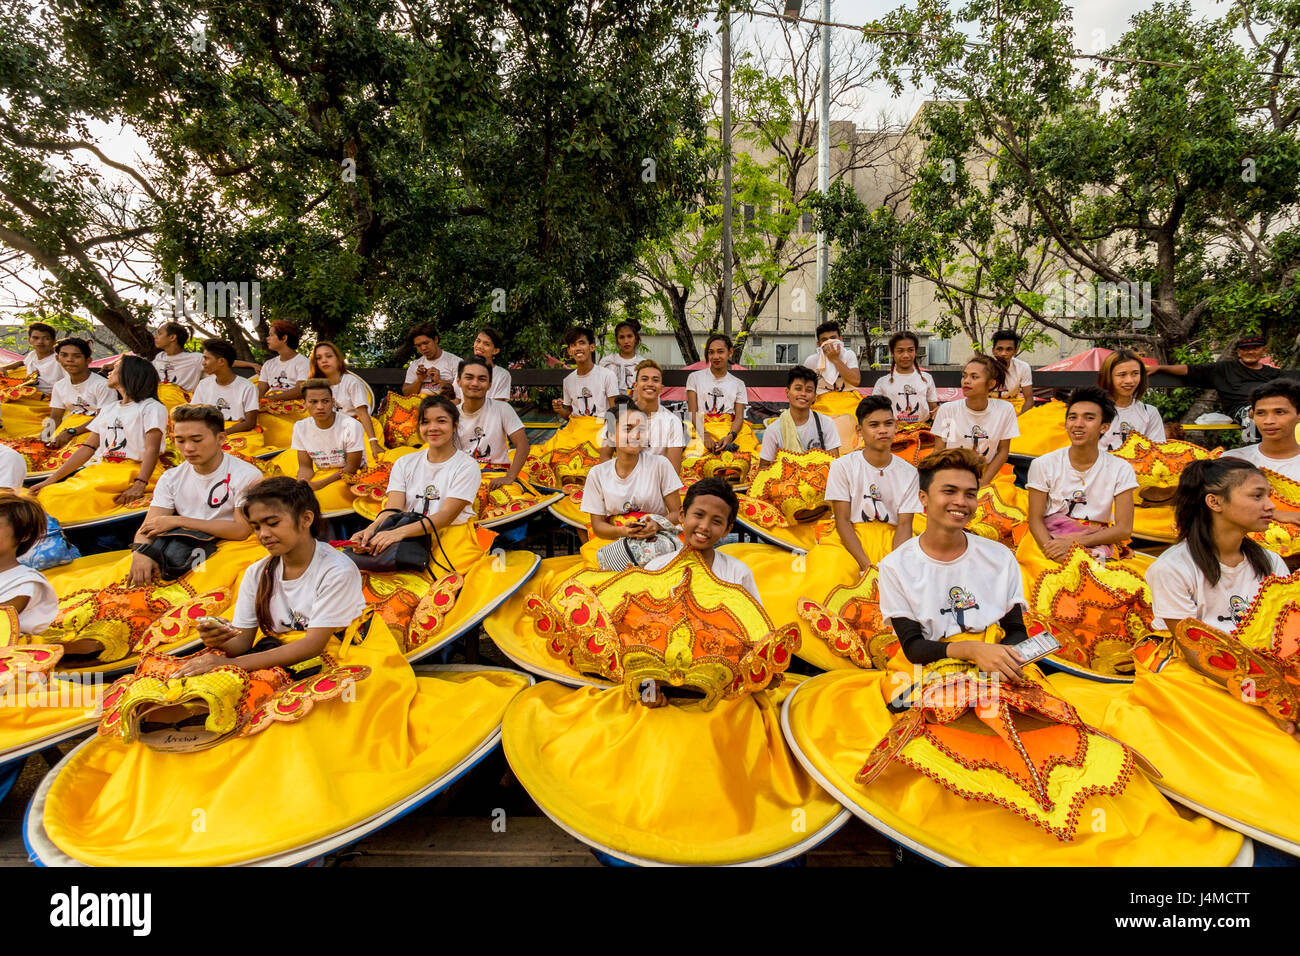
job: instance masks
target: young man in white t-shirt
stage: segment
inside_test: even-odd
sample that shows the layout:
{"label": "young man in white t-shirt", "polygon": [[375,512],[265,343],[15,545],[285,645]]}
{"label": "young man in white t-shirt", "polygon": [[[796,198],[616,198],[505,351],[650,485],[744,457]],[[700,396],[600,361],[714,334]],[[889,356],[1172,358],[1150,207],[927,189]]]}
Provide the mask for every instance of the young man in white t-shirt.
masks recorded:
{"label": "young man in white t-shirt", "polygon": [[740,560],[715,548],[732,531],[738,511],[738,500],[734,491],[723,478],[706,478],[691,484],[681,505],[684,548],[680,551],[655,557],[644,568],[648,571],[660,570],[684,554],[699,557],[719,580],[741,586],[761,603],[761,598],[751,570]]}
{"label": "young man in white t-shirt", "polygon": [[0,371],[11,372],[22,366],[28,376],[36,375],[35,389],[48,396],[57,382],[66,376],[59,363],[55,350],[56,332],[54,328],[46,323],[37,322],[29,326],[28,339],[32,349],[21,362],[11,364]]}
{"label": "young man in white t-shirt", "polygon": [[[680,473],[686,442],[686,434],[684,424],[679,417],[660,405],[659,398],[663,388],[663,370],[654,360],[647,359],[641,361],[636,367],[632,390],[632,403],[647,416],[646,435],[646,447],[650,452],[667,457],[676,472]],[[601,433],[600,461],[610,460],[614,453],[614,437],[607,424]]]}
{"label": "young man in white t-shirt", "polygon": [[894,526],[893,551],[912,536],[913,516],[920,511],[918,472],[916,468],[892,453],[891,446],[898,429],[891,400],[884,395],[873,395],[861,400],[856,411],[863,447],[861,452],[842,457],[831,463],[826,486],[825,500],[831,503],[839,539],[865,572],[873,565],[853,526],[872,522],[883,522]]}
{"label": "young man in white t-shirt", "polygon": [[246,490],[264,477],[258,468],[223,451],[224,419],[209,405],[180,405],[172,411],[174,444],[186,462],[166,471],[157,481],[148,513],[134,538],[130,582],[139,586],[160,578],[160,569],[154,547],[159,535],[176,530],[204,532],[222,540],[242,540],[251,533],[248,524],[239,508]]}
{"label": "young man in white t-shirt", "polygon": [[[508,402],[511,396],[512,382],[510,373],[498,360],[503,347],[504,340],[500,332],[494,328],[486,326],[476,335],[472,346],[473,356],[483,359],[488,365],[491,375],[490,389],[486,396],[489,400]],[[458,401],[463,400],[458,367],[457,378],[453,385],[454,398]]]}
{"label": "young man in white t-shirt", "polygon": [[338,412],[332,389],[328,381],[321,379],[308,379],[302,386],[302,395],[309,417],[294,423],[290,447],[297,451],[298,467],[296,478],[309,483],[316,492],[347,475],[357,474],[364,461],[365,434],[359,422],[353,417]]}
{"label": "young man in white t-shirt", "polygon": [[[1300,421],[1300,384],[1291,379],[1280,378],[1257,387],[1251,394],[1251,416],[1261,437],[1260,443],[1247,445],[1224,452],[1225,456],[1239,458],[1295,481],[1300,481],[1300,444],[1295,437],[1297,425]],[[1278,509],[1275,518],[1300,524],[1300,513]]]}
{"label": "young man in white t-shirt", "polygon": [[161,325],[155,333],[154,342],[159,351],[153,360],[162,384],[176,384],[188,393],[193,393],[203,373],[203,358],[201,353],[184,351],[184,347],[190,336],[189,331],[177,322],[168,322]]}
{"label": "young man in white t-shirt", "polygon": [[831,391],[842,391],[855,388],[861,384],[861,372],[856,354],[846,346],[841,337],[841,328],[838,322],[831,320],[818,325],[815,332],[817,338],[818,350],[804,361],[803,365],[817,373],[816,393],[820,394]]}
{"label": "young man in white t-shirt", "polygon": [[574,415],[601,418],[611,408],[615,397],[621,393],[616,375],[611,369],[595,365],[595,334],[589,327],[575,326],[567,331],[563,338],[577,369],[567,375],[562,384],[562,397],[553,400],[552,410],[567,421]]}
{"label": "young man in white t-shirt", "polygon": [[202,356],[204,377],[194,390],[191,403],[196,405],[205,404],[215,407],[226,422],[225,433],[232,434],[256,430],[259,398],[256,386],[250,381],[235,374],[232,367],[237,358],[235,347],[225,340],[213,339],[204,342]]}
{"label": "young man in white t-shirt", "polygon": [[[515,481],[529,454],[530,445],[523,423],[508,402],[487,398],[492,381],[492,371],[486,360],[476,355],[465,359],[460,364],[457,381],[462,397],[457,433],[458,446],[482,465],[493,465],[505,470],[505,474],[493,477],[489,483],[489,490],[494,490]],[[509,453],[510,445],[514,447],[513,459]]]}
{"label": "young man in white t-shirt", "polygon": [[301,339],[301,331],[297,324],[281,319],[270,322],[266,339],[266,346],[274,355],[259,368],[259,380],[257,386],[259,397],[267,397],[273,400],[287,400],[300,397],[300,385],[310,377],[310,362],[307,357],[296,351]]}
{"label": "young man in white t-shirt", "polygon": [[931,419],[939,406],[936,386],[932,376],[918,368],[916,364],[919,347],[919,338],[914,332],[904,330],[894,334],[889,341],[891,364],[889,373],[878,378],[872,387],[872,395],[883,395],[892,401],[897,422],[901,424],[919,423]]}
{"label": "young man in white t-shirt", "polygon": [[416,326],[411,333],[411,343],[419,355],[408,365],[401,394],[408,396],[419,394],[434,394],[451,387],[456,378],[460,357],[444,350],[440,347],[440,333],[433,325],[427,323]]}
{"label": "young man in white t-shirt", "polygon": [[[982,671],[1014,681],[1023,681],[1022,659],[1012,646],[1028,638],[1023,619],[1024,600],[1020,570],[1010,549],[964,530],[975,512],[983,467],[982,459],[968,448],[953,448],[927,456],[919,468],[919,497],[927,519],[926,529],[879,561],[880,614],[889,621],[909,662],[925,665],[946,658],[971,661]],[[1006,634],[997,645],[978,640],[944,641],[959,634],[977,634],[998,623]]]}
{"label": "young man in white t-shirt", "polygon": [[838,458],[841,441],[837,427],[829,417],[810,409],[816,398],[818,386],[818,374],[806,366],[796,366],[788,371],[786,391],[789,407],[764,432],[760,455],[760,468],[767,467],[775,460],[780,449],[798,453],[815,450],[825,451]]}
{"label": "young man in white t-shirt", "polygon": [[[65,374],[64,378],[56,382],[51,393],[49,422],[55,427],[69,414],[95,416],[101,409],[118,400],[118,395],[109,387],[105,378],[90,371],[88,363],[92,353],[90,344],[83,339],[74,337],[61,340],[56,349],[58,360]],[[77,426],[70,426],[55,433],[49,441],[54,447],[62,447],[74,438],[87,432],[89,423]]]}
{"label": "young man in white t-shirt", "polygon": [[1032,368],[1024,361],[1016,357],[1021,341],[1020,335],[1013,330],[1001,329],[994,333],[992,340],[992,355],[1003,363],[1007,370],[1004,382],[995,397],[1013,401],[1018,395],[1024,399],[1018,414],[1022,414],[1034,406],[1032,382]]}
{"label": "young man in white t-shirt", "polygon": [[1099,444],[1115,414],[1115,404],[1105,392],[1095,386],[1075,389],[1066,402],[1065,430],[1071,444],[1036,458],[1030,464],[1027,485],[1029,492],[1028,522],[1030,531],[1045,556],[1060,563],[1066,559],[1073,544],[1079,544],[1099,558],[1112,556],[1132,534],[1134,503],[1132,492],[1139,485],[1131,463],[1102,451]]}
{"label": "young man in white t-shirt", "polygon": [[[707,368],[694,371],[687,377],[686,390],[688,410],[705,447],[709,453],[717,453],[736,440],[744,424],[744,412],[748,399],[747,389],[742,381],[728,370],[732,349],[731,340],[725,335],[713,332],[706,341]],[[729,414],[732,418],[731,431],[726,435],[713,439],[706,434],[700,415]]]}

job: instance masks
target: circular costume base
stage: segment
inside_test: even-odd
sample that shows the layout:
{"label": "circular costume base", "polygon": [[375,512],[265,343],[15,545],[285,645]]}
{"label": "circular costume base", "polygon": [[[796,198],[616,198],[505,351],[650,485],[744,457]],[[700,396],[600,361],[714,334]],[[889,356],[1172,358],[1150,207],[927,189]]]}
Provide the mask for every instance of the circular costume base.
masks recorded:
{"label": "circular costume base", "polygon": [[[325,854],[334,852],[358,841],[400,818],[434,797],[461,777],[497,748],[501,739],[501,724],[454,766],[416,792],[364,820],[327,837],[288,851],[244,861],[238,865],[263,866],[300,866]],[[25,813],[23,839],[30,859],[39,866],[81,867],[86,865],[61,851],[47,836],[42,823],[48,794],[57,776],[79,751],[93,743],[93,739],[84,742],[72,751],[42,779]],[[417,674],[432,674],[449,671],[502,671],[506,669],[483,665],[444,665],[414,668]],[[526,678],[530,687],[534,681],[527,675],[519,675]]]}
{"label": "circular costume base", "polygon": [[551,505],[563,497],[563,492],[554,492],[538,501],[532,506],[522,511],[510,514],[493,520],[478,522],[479,528],[492,529],[506,528],[518,522],[532,517],[550,509]]}
{"label": "circular costume base", "polygon": [[1064,661],[1054,656],[1050,655],[1040,662],[1045,669],[1057,671],[1101,683],[1116,684],[1131,684],[1135,679],[1131,676],[1124,676],[1104,674],[1090,670],[1079,665]]}
{"label": "circular costume base", "polygon": [[5,798],[20,774],[23,766],[22,761],[17,761],[11,764],[0,766],[0,802]]}
{"label": "circular costume base", "polygon": [[547,506],[550,513],[563,523],[579,531],[590,531],[589,521],[582,520],[585,515],[575,503],[565,495],[561,495],[559,499]]}
{"label": "circular costume base", "polygon": [[[449,627],[444,621],[444,627],[438,637],[406,654],[407,660],[414,663],[441,649],[478,626],[494,611],[518,592],[535,574],[541,562],[541,557],[531,552],[515,551],[506,553],[506,566],[516,577],[512,584],[490,599],[478,606],[469,617],[455,620],[455,608],[450,614],[454,621]],[[490,575],[502,572],[489,571]]]}
{"label": "circular costume base", "polygon": [[[66,679],[88,674],[102,675],[106,680],[111,681],[134,670],[140,661],[140,654],[133,654],[118,661],[90,665],[73,669],[59,669],[56,664],[55,670],[51,672],[54,677]],[[155,653],[172,656],[183,656],[198,650],[202,645],[201,638],[194,637],[173,645],[161,645],[155,649]]]}
{"label": "circular costume base", "polygon": [[[736,521],[737,530],[741,530],[758,538],[761,542],[773,545],[792,552],[806,552],[816,544],[814,531],[812,542],[805,542],[786,529],[765,529],[744,520],[738,517]],[[807,526],[810,532],[812,526]]]}
{"label": "circular costume base", "polygon": [[[891,840],[926,859],[944,866],[1053,865],[1212,865],[1251,866],[1254,849],[1250,839],[1226,840],[1227,833],[1205,819],[1204,826],[1185,820],[1156,791],[1136,767],[1125,792],[1116,797],[1100,798],[1108,803],[1124,800],[1126,807],[1115,807],[1115,815],[1126,822],[1141,805],[1133,803],[1135,788],[1144,786],[1162,806],[1154,806],[1165,838],[1148,860],[1130,852],[1134,838],[1122,843],[1113,841],[1105,858],[1085,839],[1067,844],[1000,807],[984,802],[964,799],[902,764],[887,770],[872,786],[886,782],[896,769],[913,777],[898,807],[869,798],[866,789],[853,783],[852,775],[892,721],[877,687],[865,685],[858,696],[857,723],[871,723],[870,728],[844,726],[837,729],[854,737],[852,758],[832,761],[801,746],[791,719],[792,709],[835,682],[857,676],[841,672],[821,675],[803,682],[788,695],[782,705],[781,726],[792,752],[813,779],[852,813]],[[1201,829],[1200,842],[1207,844],[1203,860],[1187,852],[1181,860],[1170,860],[1159,855],[1160,846],[1185,847],[1178,830],[1184,827]],[[960,846],[971,854],[962,859],[925,838],[946,825],[963,831],[944,840],[950,847]],[[1027,860],[1022,857],[1031,842],[1042,847],[1042,855]],[[1023,858],[988,856],[990,851],[1010,850]],[[908,820],[905,813],[919,814],[924,822]],[[982,853],[975,844],[978,838],[986,845]]]}
{"label": "circular costume base", "polygon": [[1157,781],[1156,787],[1168,797],[1191,810],[1247,837],[1247,843],[1257,842],[1281,851],[1290,855],[1300,857],[1300,844],[1233,819],[1226,815],[1206,807],[1182,796],[1168,787],[1160,785]]}
{"label": "circular costume base", "polygon": [[66,521],[60,523],[61,529],[65,532],[70,530],[85,529],[105,525],[136,518],[143,518],[148,512],[149,508],[143,508],[97,518],[74,522]]}

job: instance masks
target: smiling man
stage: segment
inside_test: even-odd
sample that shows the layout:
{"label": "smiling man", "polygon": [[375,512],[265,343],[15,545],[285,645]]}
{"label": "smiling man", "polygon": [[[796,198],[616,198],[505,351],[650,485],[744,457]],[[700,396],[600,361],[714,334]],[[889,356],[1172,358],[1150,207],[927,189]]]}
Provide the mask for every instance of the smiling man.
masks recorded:
{"label": "smiling man", "polygon": [[1234,358],[1208,364],[1157,365],[1154,371],[1184,377],[1188,386],[1217,391],[1220,410],[1244,425],[1251,390],[1259,385],[1281,377],[1300,378],[1300,371],[1264,365],[1265,339],[1258,335],[1249,335],[1241,338],[1236,345]]}

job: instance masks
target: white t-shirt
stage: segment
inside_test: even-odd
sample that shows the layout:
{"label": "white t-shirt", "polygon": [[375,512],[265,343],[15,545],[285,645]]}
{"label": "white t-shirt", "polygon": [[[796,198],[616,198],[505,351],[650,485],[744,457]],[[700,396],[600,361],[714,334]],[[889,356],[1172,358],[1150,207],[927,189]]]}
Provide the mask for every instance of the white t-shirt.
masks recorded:
{"label": "white t-shirt", "polygon": [[635,383],[636,368],[643,359],[637,356],[630,358],[623,358],[619,352],[603,356],[598,365],[614,372],[619,390],[623,393],[629,393]]}
{"label": "white t-shirt", "polygon": [[[336,629],[346,628],[361,616],[365,608],[361,574],[354,562],[324,542],[317,541],[315,555],[303,574],[291,581],[284,581],[282,561],[274,570],[269,609],[273,624],[280,632],[299,631],[317,627]],[[263,569],[271,558],[267,556],[255,562],[244,572],[232,617],[233,626],[241,628],[257,627],[256,596]]]}
{"label": "white t-shirt", "polygon": [[1083,472],[1077,471],[1069,459],[1070,447],[1058,449],[1036,458],[1030,463],[1026,488],[1043,491],[1049,496],[1044,517],[1063,512],[1070,518],[1105,523],[1112,522],[1114,499],[1122,494],[1138,487],[1135,470],[1129,462],[1102,452],[1092,466]]}
{"label": "white t-shirt", "polygon": [[1028,363],[1017,357],[1013,357],[1010,361],[1004,384],[1002,388],[993,393],[998,397],[1012,399],[1020,397],[1024,386],[1032,386],[1032,368]]}
{"label": "white t-shirt", "polygon": [[81,384],[73,384],[70,378],[64,378],[55,383],[51,395],[50,404],[52,408],[63,408],[66,414],[94,415],[101,409],[118,400],[118,393],[109,386],[105,378],[92,372]]}
{"label": "white t-shirt", "polygon": [[352,417],[357,418],[356,408],[364,408],[369,414],[370,406],[370,394],[364,381],[353,373],[348,371],[331,389],[336,405],[336,409]]}
{"label": "white t-shirt", "polygon": [[158,400],[150,398],[140,402],[123,403],[119,401],[105,406],[87,426],[88,430],[98,435],[100,440],[93,459],[97,461],[107,456],[120,457],[142,462],[144,452],[146,433],[152,430],[160,430],[165,436],[168,422],[168,411]]}
{"label": "white t-shirt", "polygon": [[[1233,569],[1220,563],[1221,576],[1217,584],[1211,587],[1203,574],[1193,561],[1186,541],[1167,548],[1147,569],[1145,577],[1152,594],[1154,614],[1158,620],[1155,626],[1161,626],[1160,620],[1171,627],[1178,620],[1192,618],[1219,629],[1230,632],[1239,624],[1255,597],[1263,578],[1257,576],[1249,561],[1244,559]],[[1288,572],[1284,560],[1274,552],[1265,551],[1275,575],[1286,576]]]}
{"label": "white t-shirt", "polygon": [[1001,544],[967,532],[967,548],[961,556],[949,562],[934,560],[921,549],[919,536],[911,538],[879,561],[880,616],[887,619],[898,617],[911,619],[921,625],[925,640],[937,640],[963,632],[976,633],[997,622],[1017,604],[1025,607],[1020,569],[1011,550]]}
{"label": "white t-shirt", "polygon": [[178,516],[198,520],[232,520],[248,489],[264,477],[258,468],[227,453],[223,457],[215,472],[201,476],[189,461],[164,472],[157,482],[150,506],[173,510]]}
{"label": "white t-shirt", "polygon": [[322,470],[345,467],[348,453],[365,451],[365,434],[358,420],[336,412],[333,425],[327,429],[320,428],[312,417],[294,422],[290,448],[307,452],[312,458],[315,469]]}
{"label": "white t-shirt", "polygon": [[477,461],[508,465],[510,461],[508,436],[524,427],[518,415],[508,403],[488,398],[478,411],[472,414],[466,412],[462,405],[460,411],[457,434],[459,447]]}
{"label": "white t-shirt", "polygon": [[696,392],[698,412],[705,414],[722,413],[733,414],[736,403],[747,404],[747,388],[739,378],[729,372],[721,378],[716,378],[710,368],[693,371],[688,377],[686,384],[686,392]]}
{"label": "white t-shirt", "polygon": [[[648,417],[646,434],[647,450],[662,456],[668,448],[685,447],[687,443],[683,421],[674,414],[661,406]],[[600,441],[602,447],[613,447],[614,443],[607,422],[602,431]]]}
{"label": "white t-shirt", "polygon": [[886,374],[877,379],[872,388],[872,395],[883,395],[891,400],[896,420],[901,423],[912,423],[929,419],[929,402],[938,402],[937,390],[932,376],[914,368],[906,374],[895,371],[892,375]]}
{"label": "white t-shirt", "polygon": [[1127,407],[1117,408],[1117,415],[1103,435],[1100,444],[1102,449],[1109,452],[1118,449],[1124,442],[1130,433],[1135,431],[1154,442],[1164,442],[1166,438],[1165,425],[1158,410],[1154,406],[1133,400]]}
{"label": "white t-shirt", "polygon": [[35,387],[44,394],[49,394],[56,383],[67,378],[67,373],[58,362],[57,355],[54,351],[44,359],[38,359],[34,351],[24,356],[23,363],[29,375],[36,371],[38,377]]}
{"label": "white t-shirt", "polygon": [[[715,550],[711,569],[715,577],[724,582],[740,585],[761,603],[761,598],[752,572],[744,562],[719,550]],[[644,568],[648,571],[656,571],[665,567],[673,560],[680,556],[683,552],[680,551],[654,557]]]}
{"label": "white t-shirt", "polygon": [[157,353],[153,363],[159,374],[161,382],[165,384],[175,384],[186,391],[192,393],[203,375],[202,365],[203,357],[201,352],[187,352],[183,351],[175,355],[168,355],[163,352]]}
{"label": "white t-shirt", "polygon": [[429,462],[426,450],[400,457],[393,465],[387,488],[388,492],[402,492],[405,496],[405,510],[425,514],[436,514],[441,507],[443,499],[452,498],[467,501],[466,505],[452,523],[457,525],[465,523],[474,515],[473,503],[481,486],[481,471],[477,462],[466,453],[457,450],[447,461],[436,463]]}
{"label": "white t-shirt", "polygon": [[1300,481],[1300,454],[1288,459],[1276,459],[1267,457],[1263,455],[1260,444],[1252,444],[1229,450],[1223,453],[1223,457],[1230,457],[1239,458],[1249,462],[1260,468],[1265,468],[1291,479]]}
{"label": "white t-shirt", "polygon": [[265,383],[274,391],[282,391],[295,387],[310,377],[310,362],[306,356],[296,353],[286,361],[281,359],[277,354],[263,364],[259,374],[259,381]]}
{"label": "white t-shirt", "polygon": [[919,498],[919,473],[916,467],[894,455],[883,469],[872,465],[860,451],[837,459],[831,463],[826,486],[825,501],[844,501],[850,503],[850,520],[856,523],[879,521],[897,525],[900,514],[915,514],[923,512]]}
{"label": "white t-shirt", "polygon": [[227,422],[240,422],[248,412],[257,412],[259,408],[259,398],[256,387],[251,381],[236,375],[232,382],[225,386],[219,385],[214,375],[202,379],[196,388],[191,399],[191,404],[205,404],[215,406]]}
{"label": "white t-shirt", "polygon": [[931,427],[933,435],[944,438],[947,447],[960,447],[971,448],[987,459],[995,455],[1000,440],[1018,437],[1020,433],[1018,420],[1013,406],[1007,401],[991,398],[983,411],[971,411],[965,399],[940,404]]}
{"label": "white t-shirt", "polygon": [[460,359],[459,357],[443,349],[438,358],[432,360],[420,355],[409,365],[404,380],[404,384],[414,384],[417,380],[417,371],[421,366],[436,369],[440,377],[440,383],[435,385],[432,381],[426,381],[421,390],[421,394],[431,394],[439,392],[441,388],[441,382],[455,381]]}
{"label": "white t-shirt", "polygon": [[[795,427],[804,449],[786,449],[795,452],[801,451],[820,450],[832,451],[841,447],[841,441],[837,427],[830,418],[818,412],[812,411],[803,425]],[[765,429],[762,442],[760,457],[762,461],[774,461],[778,452],[784,448],[779,419]],[[820,439],[817,428],[818,421],[821,426]]]}
{"label": "white t-shirt", "polygon": [[[817,350],[805,359],[803,365],[818,372],[817,394],[821,394],[830,391],[840,391],[852,388],[850,384],[841,377],[839,370],[819,346]],[[840,340],[840,358],[849,369],[859,369],[857,354]]]}
{"label": "white t-shirt", "polygon": [[570,372],[563,381],[562,390],[562,402],[571,409],[573,415],[602,417],[608,409],[610,399],[620,394],[616,375],[612,370],[599,366],[594,366],[586,375],[579,375],[577,371]]}
{"label": "white t-shirt", "polygon": [[592,467],[584,484],[581,510],[587,514],[613,516],[635,511],[664,515],[665,511],[664,497],[683,488],[683,483],[670,462],[664,457],[643,450],[638,457],[637,463],[627,478],[620,478],[616,470],[616,459],[611,459]]}
{"label": "white t-shirt", "polygon": [[0,445],[0,488],[5,488],[18,490],[22,489],[28,468],[26,459],[12,448],[6,445]]}
{"label": "white t-shirt", "polygon": [[20,631],[25,634],[38,634],[48,629],[58,614],[58,599],[53,587],[40,572],[21,564],[0,574],[0,604],[21,596],[29,597],[28,605],[18,614]]}
{"label": "white t-shirt", "polygon": [[[492,378],[486,399],[509,402],[511,390],[511,377],[509,371],[501,365],[494,365],[492,369]],[[453,388],[456,398],[463,400],[464,396],[457,377],[454,381]]]}

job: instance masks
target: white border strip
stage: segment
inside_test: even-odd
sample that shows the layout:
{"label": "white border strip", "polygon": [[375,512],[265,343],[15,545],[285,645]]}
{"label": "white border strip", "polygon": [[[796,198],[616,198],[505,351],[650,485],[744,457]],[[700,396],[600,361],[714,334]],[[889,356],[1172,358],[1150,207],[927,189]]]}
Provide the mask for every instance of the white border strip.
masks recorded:
{"label": "white border strip", "polygon": [[1268,832],[1238,821],[1221,813],[1205,807],[1185,797],[1157,781],[1153,781],[1158,789],[1167,797],[1229,829],[1239,832],[1248,838],[1247,842],[1257,841],[1293,856],[1300,856],[1300,845]]}

